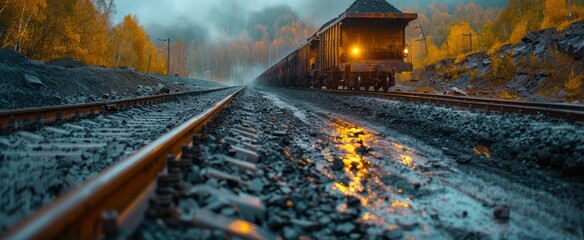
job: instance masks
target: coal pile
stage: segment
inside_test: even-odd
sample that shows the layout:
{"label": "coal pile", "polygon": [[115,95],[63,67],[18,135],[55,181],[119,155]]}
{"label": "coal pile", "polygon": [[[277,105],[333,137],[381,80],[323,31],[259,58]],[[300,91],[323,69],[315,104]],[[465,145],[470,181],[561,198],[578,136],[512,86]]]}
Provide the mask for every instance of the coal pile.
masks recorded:
{"label": "coal pile", "polygon": [[77,68],[86,66],[86,64],[80,61],[75,60],[70,58],[57,58],[59,59],[55,59],[48,62],[46,64],[54,66],[58,66],[68,68]]}
{"label": "coal pile", "polygon": [[379,13],[403,13],[385,0],[356,0],[346,11],[346,12],[355,13],[372,12]]}
{"label": "coal pile", "polygon": [[10,49],[6,48],[1,48],[0,51],[0,62],[12,63],[19,64],[28,64],[31,62],[27,58],[16,52]]}

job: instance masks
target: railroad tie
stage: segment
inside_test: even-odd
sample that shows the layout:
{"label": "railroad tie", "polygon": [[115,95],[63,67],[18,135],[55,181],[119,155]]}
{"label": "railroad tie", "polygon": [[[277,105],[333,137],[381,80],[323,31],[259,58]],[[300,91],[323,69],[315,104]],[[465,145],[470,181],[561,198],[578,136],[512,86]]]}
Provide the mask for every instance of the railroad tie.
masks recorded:
{"label": "railroad tie", "polygon": [[273,240],[280,239],[277,235],[273,233],[261,228],[255,224],[250,222],[241,220],[228,218],[218,215],[206,210],[198,210],[193,216],[191,221],[194,226],[203,228],[212,229],[218,229],[223,231],[229,234],[245,240]]}

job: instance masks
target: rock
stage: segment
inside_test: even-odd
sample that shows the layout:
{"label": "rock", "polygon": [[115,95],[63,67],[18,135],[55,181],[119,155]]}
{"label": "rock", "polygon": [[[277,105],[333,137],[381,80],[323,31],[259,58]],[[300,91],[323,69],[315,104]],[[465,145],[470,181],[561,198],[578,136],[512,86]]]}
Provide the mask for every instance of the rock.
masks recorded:
{"label": "rock", "polygon": [[332,169],[336,171],[337,170],[342,170],[344,168],[344,164],[343,160],[339,159],[341,158],[335,157],[332,164]]}
{"label": "rock", "polygon": [[571,25],[569,28],[564,31],[558,41],[557,45],[560,50],[567,53],[577,60],[584,58],[584,22],[580,21]]}
{"label": "rock", "polygon": [[279,131],[274,131],[273,134],[275,136],[285,136],[287,135],[287,131],[277,130]]}
{"label": "rock", "polygon": [[359,207],[361,203],[361,202],[358,198],[351,196],[347,196],[347,205],[350,207]]}
{"label": "rock", "polygon": [[355,224],[354,224],[350,222],[346,222],[341,224],[340,224],[336,226],[335,231],[336,234],[337,232],[337,235],[349,234],[350,233],[356,228]]}
{"label": "rock", "polygon": [[292,224],[300,227],[306,230],[315,227],[317,224],[314,222],[306,220],[296,219],[292,219],[291,222]]}
{"label": "rock", "polygon": [[284,238],[289,240],[294,239],[298,239],[301,233],[300,232],[300,231],[294,228],[290,227],[284,227],[283,232],[284,234]]}
{"label": "rock", "polygon": [[326,225],[330,223],[331,221],[332,223],[332,219],[329,217],[325,215],[323,216],[321,216],[318,220],[321,225]]}
{"label": "rock", "polygon": [[538,38],[539,36],[537,32],[530,32],[529,34],[522,38],[522,40],[523,42],[531,44],[532,43],[537,43]]}
{"label": "rock", "polygon": [[33,87],[38,88],[45,85],[43,83],[37,76],[35,76],[31,74],[25,73],[24,76],[26,84]]}
{"label": "rock", "polygon": [[450,91],[449,90],[448,95],[459,96],[466,96],[468,95],[467,92],[460,89],[456,87],[452,87]]}
{"label": "rock", "polygon": [[259,193],[261,193],[263,190],[264,189],[264,185],[260,179],[256,178],[250,182],[249,189],[254,192]]}
{"label": "rock", "polygon": [[461,155],[457,157],[456,162],[460,164],[466,164],[471,162],[472,158],[472,156],[468,154],[464,154],[466,155]]}
{"label": "rock", "polygon": [[170,89],[166,86],[160,83],[159,83],[156,88],[156,92],[158,92],[160,94],[168,94],[170,93]]}
{"label": "rock", "polygon": [[287,223],[285,219],[275,214],[271,216],[270,217],[268,220],[268,226],[272,229],[278,230],[279,229],[286,225],[286,223]]}
{"label": "rock", "polygon": [[393,228],[389,230],[385,233],[385,238],[388,239],[401,239],[403,234],[403,229],[398,227],[397,228]]}
{"label": "rock", "polygon": [[496,218],[500,220],[508,220],[510,217],[510,208],[507,206],[501,206],[503,207],[498,207],[494,209],[493,213],[495,217]]}
{"label": "rock", "polygon": [[444,67],[449,66],[453,64],[454,64],[455,60],[455,59],[450,58],[452,59],[447,59],[440,61],[437,63],[436,62],[436,67]]}

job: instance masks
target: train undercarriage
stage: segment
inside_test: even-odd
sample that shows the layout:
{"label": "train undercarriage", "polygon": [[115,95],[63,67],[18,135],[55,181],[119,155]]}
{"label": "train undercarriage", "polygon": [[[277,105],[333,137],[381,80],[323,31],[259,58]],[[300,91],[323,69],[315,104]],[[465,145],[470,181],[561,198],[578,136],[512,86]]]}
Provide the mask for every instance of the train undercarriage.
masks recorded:
{"label": "train undercarriage", "polygon": [[323,87],[327,89],[343,89],[357,91],[368,90],[378,91],[382,90],[387,92],[391,87],[395,86],[396,73],[400,72],[411,71],[412,67],[411,63],[397,62],[391,62],[377,63],[351,63],[341,64],[341,68],[334,67],[328,71],[319,74],[315,74],[312,81],[312,87],[319,89]]}

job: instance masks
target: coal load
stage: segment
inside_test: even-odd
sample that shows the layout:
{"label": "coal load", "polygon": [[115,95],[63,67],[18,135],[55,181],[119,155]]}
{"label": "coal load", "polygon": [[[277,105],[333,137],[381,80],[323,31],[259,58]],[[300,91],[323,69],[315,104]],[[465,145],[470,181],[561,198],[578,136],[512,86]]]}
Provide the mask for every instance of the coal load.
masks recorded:
{"label": "coal load", "polygon": [[365,12],[384,13],[403,13],[385,0],[357,0],[344,12],[359,13]]}
{"label": "coal load", "polygon": [[[384,0],[357,0],[343,13],[340,15],[347,13],[363,13],[367,12],[378,13],[403,13],[391,4]],[[332,19],[324,24],[319,28],[319,32],[325,28],[334,22],[339,18]]]}

